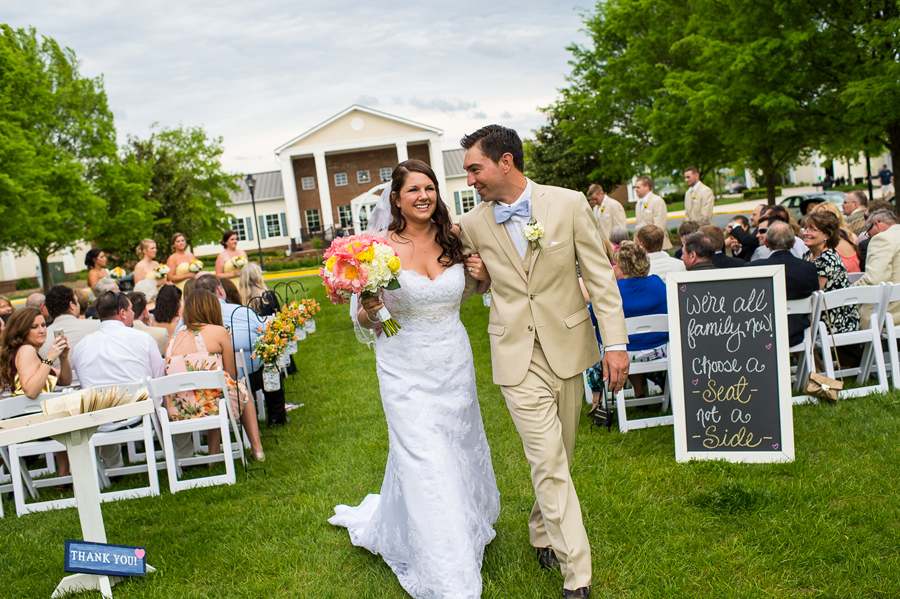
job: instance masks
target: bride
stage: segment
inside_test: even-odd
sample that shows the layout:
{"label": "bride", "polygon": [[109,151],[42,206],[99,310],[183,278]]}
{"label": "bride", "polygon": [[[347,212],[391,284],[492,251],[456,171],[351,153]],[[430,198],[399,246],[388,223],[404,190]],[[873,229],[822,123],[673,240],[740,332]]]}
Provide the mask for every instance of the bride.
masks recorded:
{"label": "bride", "polygon": [[[364,296],[358,309],[350,309],[355,325],[376,333],[376,368],[389,432],[389,453],[380,495],[369,494],[358,507],[337,506],[330,523],[348,528],[352,543],[381,555],[409,594],[416,598],[479,598],[482,592],[481,569],[484,546],[494,538],[493,526],[499,514],[499,497],[477,399],[472,355],[467,333],[458,316],[466,281],[460,240],[439,193],[435,174],[425,162],[409,160],[397,165],[368,226],[370,231],[380,231],[401,259],[400,289],[383,292],[383,303],[403,328],[391,338],[381,335],[377,315],[382,299]],[[488,277],[477,257],[471,264],[471,273],[481,279]],[[356,328],[362,341],[366,332]]]}

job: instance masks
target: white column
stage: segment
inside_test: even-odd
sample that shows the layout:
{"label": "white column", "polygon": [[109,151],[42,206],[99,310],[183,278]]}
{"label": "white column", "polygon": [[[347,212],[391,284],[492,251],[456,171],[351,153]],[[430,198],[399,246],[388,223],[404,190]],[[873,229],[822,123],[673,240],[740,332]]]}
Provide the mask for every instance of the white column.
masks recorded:
{"label": "white column", "polygon": [[316,177],[319,191],[321,218],[321,225],[323,230],[334,226],[333,212],[330,194],[330,181],[326,166],[325,155],[324,150],[314,151],[314,157],[316,172]]}
{"label": "white column", "polygon": [[395,145],[396,147],[398,163],[408,160],[408,155],[407,146],[406,142],[397,142]]}
{"label": "white column", "polygon": [[301,221],[299,207],[295,174],[293,166],[292,156],[285,154],[281,156],[281,173],[285,204],[288,236],[292,238],[300,238]]}
{"label": "white column", "polygon": [[0,256],[0,268],[2,271],[3,280],[18,280],[19,276],[16,267],[16,262],[14,253],[8,250],[1,253]]}
{"label": "white column", "polygon": [[74,251],[71,251],[63,255],[63,267],[65,273],[72,273],[81,270],[76,267],[74,256]]}
{"label": "white column", "polygon": [[[447,187],[441,145],[441,139],[437,136],[433,136],[428,139],[429,157],[432,169],[436,176],[440,189],[443,190],[443,199],[446,204],[450,205],[450,199],[447,195]],[[451,209],[451,213],[455,211]]]}

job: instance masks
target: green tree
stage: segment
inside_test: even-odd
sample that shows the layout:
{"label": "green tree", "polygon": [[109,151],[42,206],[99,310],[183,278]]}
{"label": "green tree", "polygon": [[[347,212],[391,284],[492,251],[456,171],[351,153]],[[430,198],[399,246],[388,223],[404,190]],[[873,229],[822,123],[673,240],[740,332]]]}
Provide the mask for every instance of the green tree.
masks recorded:
{"label": "green tree", "polygon": [[152,177],[152,170],[149,165],[136,163],[133,156],[127,154],[123,157],[116,156],[99,165],[96,183],[97,193],[105,200],[107,208],[102,219],[92,230],[91,238],[96,246],[104,249],[116,265],[130,264],[138,259],[135,249],[140,239],[152,236],[156,214],[159,208],[158,203],[149,197]]}
{"label": "green tree", "polygon": [[71,49],[63,49],[52,39],[45,37],[39,40],[34,29],[14,29],[0,24],[0,154],[4,159],[0,168],[0,214],[6,224],[0,231],[0,243],[20,254],[31,252],[37,256],[42,269],[44,288],[50,285],[48,259],[55,253],[69,249],[85,239],[89,232],[103,217],[105,202],[95,191],[95,183],[103,164],[115,155],[115,137],[112,112],[108,109],[102,78],[90,79],[79,75],[77,58]]}
{"label": "green tree", "polygon": [[161,255],[169,252],[171,237],[176,233],[183,233],[191,246],[218,240],[227,224],[228,213],[222,208],[230,204],[229,190],[238,190],[237,176],[226,172],[222,169],[220,158],[224,150],[221,138],[209,138],[201,127],[179,127],[157,131],[147,140],[131,138],[128,145],[128,159],[151,170],[151,184],[147,199],[156,206],[152,231],[152,236],[157,243]]}

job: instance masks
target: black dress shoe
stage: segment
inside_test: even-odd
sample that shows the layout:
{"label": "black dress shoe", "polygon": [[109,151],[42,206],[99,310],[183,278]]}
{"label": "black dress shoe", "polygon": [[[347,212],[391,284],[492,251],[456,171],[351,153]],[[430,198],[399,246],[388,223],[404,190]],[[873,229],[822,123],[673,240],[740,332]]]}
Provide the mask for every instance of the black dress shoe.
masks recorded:
{"label": "black dress shoe", "polygon": [[559,567],[559,561],[551,547],[545,547],[543,548],[536,548],[539,562],[540,568],[545,570],[558,569]]}
{"label": "black dress shoe", "polygon": [[285,417],[282,421],[278,421],[270,420],[266,423],[269,428],[283,426],[291,423],[291,419],[289,417]]}
{"label": "black dress shoe", "polygon": [[589,587],[581,587],[575,590],[563,589],[563,598],[570,598],[589,599],[590,595],[590,591]]}

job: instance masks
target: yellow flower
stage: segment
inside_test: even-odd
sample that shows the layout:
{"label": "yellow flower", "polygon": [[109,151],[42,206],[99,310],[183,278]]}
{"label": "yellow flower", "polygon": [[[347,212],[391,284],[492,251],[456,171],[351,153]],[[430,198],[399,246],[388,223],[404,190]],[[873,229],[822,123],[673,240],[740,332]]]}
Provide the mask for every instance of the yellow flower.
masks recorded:
{"label": "yellow flower", "polygon": [[399,271],[401,266],[399,258],[396,255],[388,260],[388,266],[393,273]]}
{"label": "yellow flower", "polygon": [[334,265],[336,261],[336,257],[332,256],[327,260],[326,265],[326,270],[330,272],[333,272]]}
{"label": "yellow flower", "polygon": [[368,262],[374,260],[374,250],[370,247],[356,255],[357,259]]}
{"label": "yellow flower", "polygon": [[344,278],[348,280],[356,280],[359,276],[359,271],[357,267],[351,265],[347,265],[344,270]]}

